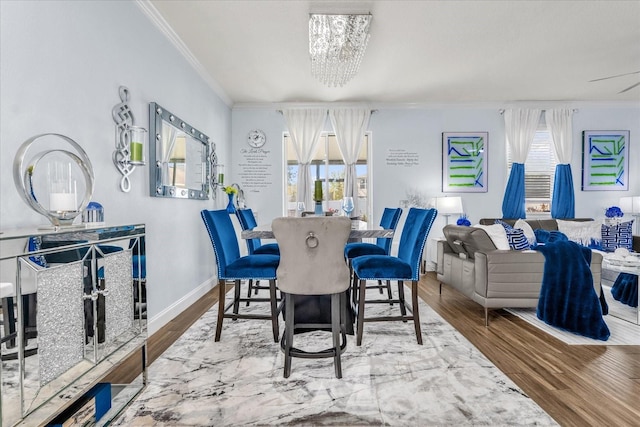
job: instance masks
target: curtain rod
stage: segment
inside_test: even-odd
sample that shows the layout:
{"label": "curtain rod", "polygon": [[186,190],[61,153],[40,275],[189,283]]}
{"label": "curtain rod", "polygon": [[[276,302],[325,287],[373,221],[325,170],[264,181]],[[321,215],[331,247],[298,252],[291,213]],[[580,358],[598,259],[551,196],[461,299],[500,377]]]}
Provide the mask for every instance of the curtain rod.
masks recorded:
{"label": "curtain rod", "polygon": [[[371,111],[372,115],[373,113],[377,113],[379,111],[376,109],[372,109]],[[283,110],[282,110],[278,109],[280,110],[276,110],[277,113],[283,114]]]}
{"label": "curtain rod", "polygon": [[[503,115],[505,111],[505,109],[499,109],[498,111],[500,115]],[[574,113],[578,113],[580,111],[577,109],[572,109],[573,114]],[[547,109],[542,109],[542,111],[547,111]]]}

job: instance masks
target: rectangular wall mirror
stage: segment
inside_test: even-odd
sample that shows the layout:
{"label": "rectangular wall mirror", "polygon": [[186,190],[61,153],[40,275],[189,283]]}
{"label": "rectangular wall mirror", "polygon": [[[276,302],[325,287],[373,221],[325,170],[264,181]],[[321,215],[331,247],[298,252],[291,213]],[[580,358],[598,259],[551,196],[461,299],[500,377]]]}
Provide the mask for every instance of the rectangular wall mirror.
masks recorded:
{"label": "rectangular wall mirror", "polygon": [[169,111],[152,101],[149,105],[150,137],[150,187],[151,196],[204,200],[209,199],[210,188],[209,184],[210,170],[209,158],[211,146],[209,137]]}

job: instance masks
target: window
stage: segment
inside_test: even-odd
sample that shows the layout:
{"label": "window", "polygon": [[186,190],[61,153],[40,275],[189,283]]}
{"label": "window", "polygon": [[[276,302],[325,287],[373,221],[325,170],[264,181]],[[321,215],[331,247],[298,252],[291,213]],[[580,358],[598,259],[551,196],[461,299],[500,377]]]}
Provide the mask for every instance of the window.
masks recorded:
{"label": "window", "polygon": [[[550,213],[555,172],[555,168],[557,161],[552,139],[550,133],[547,128],[543,113],[537,131],[525,162],[525,209],[527,213]],[[507,151],[508,173],[510,174],[512,162],[510,149],[507,145]]]}
{"label": "window", "polygon": [[[331,133],[322,133],[311,163],[311,171],[312,181],[319,180],[323,181],[323,207],[325,211],[333,211],[341,214],[341,203],[344,192],[345,165],[340,152],[335,135]],[[287,216],[295,216],[296,212],[297,184],[298,180],[298,163],[292,141],[288,133],[284,134],[284,139],[286,166],[286,186]],[[365,221],[369,214],[368,181],[368,158],[370,133],[367,133],[361,148],[356,166],[358,183],[358,213],[353,212],[351,216],[362,216]],[[313,211],[313,206],[305,206],[306,211]]]}

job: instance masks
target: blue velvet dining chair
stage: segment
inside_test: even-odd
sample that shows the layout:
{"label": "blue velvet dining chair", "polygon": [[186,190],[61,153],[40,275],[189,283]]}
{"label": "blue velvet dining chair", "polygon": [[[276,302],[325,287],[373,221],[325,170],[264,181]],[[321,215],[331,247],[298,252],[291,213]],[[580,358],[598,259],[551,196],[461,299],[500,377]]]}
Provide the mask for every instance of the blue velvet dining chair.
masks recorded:
{"label": "blue velvet dining chair", "polygon": [[[344,255],[350,267],[353,258],[366,255],[390,255],[392,242],[393,238],[377,238],[376,243],[358,242],[353,242],[345,244]],[[402,208],[385,208],[380,223],[380,227],[384,229],[390,229],[395,230],[402,214]],[[376,285],[367,286],[367,288],[378,288],[382,295],[383,289],[387,288],[388,299],[392,301],[392,294],[390,281],[388,279],[385,286],[380,279]],[[357,288],[353,279],[354,285],[352,295],[354,303],[357,300]]]}
{"label": "blue velvet dining chair", "polygon": [[[245,239],[249,255],[260,254],[280,255],[279,247],[277,243],[272,243],[262,244],[261,238],[253,238],[251,239]],[[237,209],[236,214],[242,230],[251,230],[257,226],[257,222],[253,213],[252,209],[248,208]],[[268,286],[261,286],[258,281],[248,280],[246,307],[249,306],[251,299],[252,291],[256,294],[262,289],[268,289]]]}
{"label": "blue velvet dining chair", "polygon": [[[270,254],[257,254],[240,256],[239,245],[232,222],[227,211],[223,210],[201,210],[201,216],[211,241],[217,266],[219,295],[215,340],[219,342],[224,318],[241,319],[256,319],[271,320],[274,342],[278,341],[279,331],[278,318],[280,309],[276,292],[276,272],[279,262],[279,256]],[[270,314],[239,313],[239,303],[248,300],[240,296],[241,280],[269,280],[269,298],[252,298],[253,301],[270,303]],[[234,281],[234,295],[232,301],[225,307],[226,281]],[[232,313],[228,312],[232,307]]]}
{"label": "blue velvet dining chair", "polygon": [[[358,287],[357,308],[357,346],[361,345],[363,332],[363,324],[367,322],[388,321],[404,321],[413,320],[418,343],[422,346],[422,340],[419,316],[417,288],[420,271],[420,264],[427,237],[437,214],[437,209],[430,209],[410,208],[403,229],[399,245],[398,256],[382,255],[368,255],[357,257],[352,260],[352,266]],[[392,280],[398,282],[398,298],[393,302],[398,302],[400,306],[401,316],[387,316],[365,317],[365,304],[376,303],[387,303],[389,300],[367,300],[366,295],[366,280]],[[411,281],[411,307],[405,302],[404,292],[404,281]],[[411,315],[406,315],[408,310]]]}
{"label": "blue velvet dining chair", "polygon": [[[261,239],[257,238],[247,239],[245,238],[249,255],[258,254],[264,254],[279,255],[280,253],[279,248],[277,243],[262,244]],[[257,223],[254,215],[252,209],[248,208],[236,210],[236,215],[239,221],[242,230],[251,230],[257,226]]]}

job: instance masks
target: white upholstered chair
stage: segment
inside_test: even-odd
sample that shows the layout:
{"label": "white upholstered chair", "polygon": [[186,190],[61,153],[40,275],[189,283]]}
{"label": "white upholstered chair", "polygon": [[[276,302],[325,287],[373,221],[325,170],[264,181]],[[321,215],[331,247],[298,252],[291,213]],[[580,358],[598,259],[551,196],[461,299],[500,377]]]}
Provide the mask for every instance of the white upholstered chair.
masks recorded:
{"label": "white upholstered chair", "polygon": [[[273,232],[280,249],[280,263],[276,272],[278,286],[285,299],[285,329],[281,342],[281,348],[285,355],[284,378],[289,377],[291,370],[291,357],[311,358],[333,357],[336,378],[342,378],[340,355],[346,347],[346,334],[341,319],[346,320],[346,293],[350,284],[350,274],[343,253],[350,234],[351,222],[348,217],[305,217],[301,218],[278,218],[272,221]],[[331,297],[331,324],[316,319],[302,319],[301,313],[295,313],[296,299],[310,296]],[[293,347],[294,333],[312,330],[328,330],[332,331],[332,344],[330,348],[321,351],[309,352]]]}

